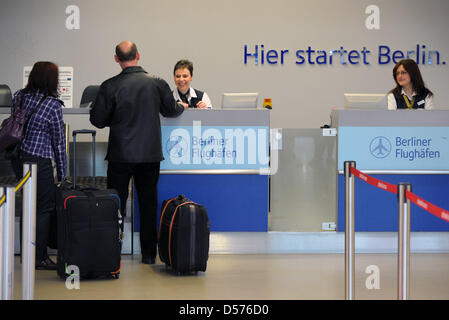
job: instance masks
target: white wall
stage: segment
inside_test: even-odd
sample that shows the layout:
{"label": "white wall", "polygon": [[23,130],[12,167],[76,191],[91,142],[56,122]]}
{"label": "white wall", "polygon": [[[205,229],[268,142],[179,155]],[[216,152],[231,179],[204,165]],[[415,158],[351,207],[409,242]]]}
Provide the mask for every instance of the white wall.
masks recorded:
{"label": "white wall", "polygon": [[[0,14],[1,45],[0,50],[0,83],[7,83],[14,91],[22,87],[23,67],[39,60],[51,60],[62,66],[74,66],[74,105],[78,104],[85,86],[99,83],[121,71],[113,59],[115,45],[122,40],[133,40],[141,53],[141,64],[148,72],[164,77],[173,88],[172,72],[175,62],[183,57],[194,61],[194,87],[207,91],[215,105],[220,106],[222,92],[260,92],[262,98],[273,98],[273,107],[271,121],[272,127],[297,128],[312,128],[328,122],[331,107],[343,105],[343,92],[383,93],[395,86],[391,74],[394,63],[380,66],[377,62],[377,49],[379,45],[387,45],[394,50],[414,50],[417,44],[425,45],[430,50],[439,50],[441,62],[449,62],[448,20],[449,0],[316,0],[312,1],[298,0],[228,0],[224,1],[204,0],[179,1],[175,0],[131,0],[127,1],[109,0],[2,0]],[[370,65],[343,65],[334,57],[333,65],[296,65],[295,51],[309,46],[317,50],[335,50],[342,46],[349,50],[368,48]],[[435,94],[436,107],[449,107],[449,72],[447,64],[436,65],[420,65],[426,84]],[[283,65],[244,63],[243,49],[245,44],[252,48],[263,43],[265,49],[290,50]],[[366,7],[372,4],[380,7],[380,30],[369,30],[365,27]],[[70,5],[77,5],[80,10],[80,30],[66,30],[66,7]]]}

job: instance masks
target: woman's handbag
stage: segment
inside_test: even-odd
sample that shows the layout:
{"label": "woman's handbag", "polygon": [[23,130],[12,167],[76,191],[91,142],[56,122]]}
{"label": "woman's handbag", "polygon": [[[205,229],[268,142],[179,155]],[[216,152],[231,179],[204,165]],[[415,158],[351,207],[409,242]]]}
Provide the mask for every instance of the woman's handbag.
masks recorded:
{"label": "woman's handbag", "polygon": [[38,103],[29,117],[27,117],[27,109],[23,107],[23,92],[21,93],[19,107],[15,110],[11,116],[3,121],[0,127],[0,152],[5,152],[10,153],[14,151],[15,148],[18,152],[18,147],[24,135],[28,121],[32,116],[35,112],[40,104],[45,100],[47,96],[44,96]]}
{"label": "woman's handbag", "polygon": [[18,143],[14,145],[5,150],[4,156],[6,160],[14,160],[19,158],[20,146],[20,144]]}

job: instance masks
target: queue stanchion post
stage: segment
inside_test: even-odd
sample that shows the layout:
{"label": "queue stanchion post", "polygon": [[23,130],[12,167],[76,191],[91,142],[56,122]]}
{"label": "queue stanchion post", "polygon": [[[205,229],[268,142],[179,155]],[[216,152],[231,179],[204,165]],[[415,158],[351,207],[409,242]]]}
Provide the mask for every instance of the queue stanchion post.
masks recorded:
{"label": "queue stanchion post", "polygon": [[3,226],[2,230],[3,240],[2,248],[3,253],[2,262],[2,300],[13,300],[14,296],[14,239],[15,217],[15,186],[8,186],[4,188],[4,193],[6,196],[6,203],[2,205],[6,207],[3,210]]}
{"label": "queue stanchion post", "polygon": [[30,170],[31,173],[23,189],[23,200],[22,241],[22,251],[23,255],[22,270],[22,300],[34,300],[35,270],[36,233],[36,216],[37,172],[37,163],[24,163],[23,168],[24,177]]}
{"label": "queue stanchion post", "polygon": [[345,187],[345,296],[346,300],[354,300],[355,282],[355,277],[354,273],[355,263],[354,259],[355,231],[354,218],[355,214],[354,209],[354,176],[351,172],[351,167],[356,167],[355,161],[344,161]]}
{"label": "queue stanchion post", "polygon": [[[4,218],[6,214],[6,205],[3,201],[3,203],[0,203],[0,233],[1,231],[0,238],[0,300],[3,300],[3,270],[4,252],[3,248],[5,241],[4,237],[5,235],[3,231],[4,219]],[[2,199],[5,194],[4,191],[5,189],[2,185],[0,188],[0,199]]]}
{"label": "queue stanchion post", "polygon": [[398,300],[408,300],[410,288],[409,285],[410,281],[410,201],[406,196],[407,191],[411,192],[412,187],[410,183],[400,183],[398,186],[398,205],[399,219],[398,242]]}

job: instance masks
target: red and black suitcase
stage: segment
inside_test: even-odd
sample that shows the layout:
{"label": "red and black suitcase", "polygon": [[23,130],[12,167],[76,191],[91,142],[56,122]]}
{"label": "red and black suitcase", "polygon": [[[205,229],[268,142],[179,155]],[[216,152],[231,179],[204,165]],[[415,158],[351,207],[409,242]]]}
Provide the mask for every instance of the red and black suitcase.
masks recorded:
{"label": "red and black suitcase", "polygon": [[[89,278],[106,277],[119,278],[121,263],[121,231],[120,224],[121,220],[119,211],[120,205],[120,199],[117,192],[112,189],[100,190],[95,185],[95,130],[75,130],[73,134],[73,185],[59,187],[56,196],[58,234],[57,273],[62,279],[71,275],[69,266],[74,266],[78,268],[81,278]],[[93,172],[93,185],[88,187],[84,186],[76,186],[76,134],[92,134]]]}
{"label": "red and black suitcase", "polygon": [[159,227],[158,242],[159,256],[162,262],[179,274],[202,271],[206,271],[209,252],[209,247],[210,225],[208,215],[205,207],[192,201],[181,195],[175,198],[163,201]]}

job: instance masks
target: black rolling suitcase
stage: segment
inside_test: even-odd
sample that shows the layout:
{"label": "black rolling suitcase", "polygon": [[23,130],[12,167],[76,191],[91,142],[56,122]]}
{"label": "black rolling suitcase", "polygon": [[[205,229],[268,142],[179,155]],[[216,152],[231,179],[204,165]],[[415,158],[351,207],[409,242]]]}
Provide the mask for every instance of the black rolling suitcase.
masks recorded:
{"label": "black rolling suitcase", "polygon": [[[106,277],[119,278],[121,262],[120,207],[120,199],[116,191],[112,189],[101,190],[95,187],[95,130],[78,130],[73,132],[73,173],[73,186],[59,186],[56,196],[58,234],[57,274],[63,279],[71,275],[68,271],[68,266],[77,266],[81,278],[89,278]],[[92,134],[93,172],[93,185],[88,187],[84,186],[76,186],[76,134]]]}
{"label": "black rolling suitcase", "polygon": [[172,199],[163,201],[159,229],[158,240],[159,256],[162,262],[179,274],[202,271],[206,271],[209,252],[209,244],[210,226],[206,208],[189,200],[181,195]]}

